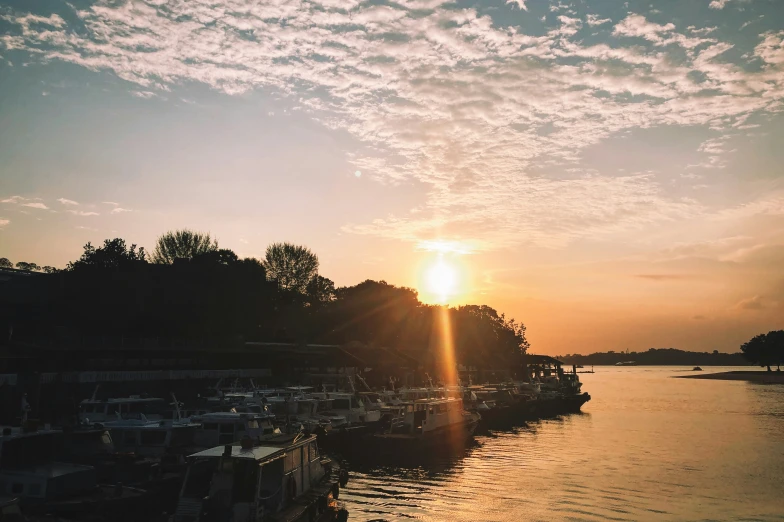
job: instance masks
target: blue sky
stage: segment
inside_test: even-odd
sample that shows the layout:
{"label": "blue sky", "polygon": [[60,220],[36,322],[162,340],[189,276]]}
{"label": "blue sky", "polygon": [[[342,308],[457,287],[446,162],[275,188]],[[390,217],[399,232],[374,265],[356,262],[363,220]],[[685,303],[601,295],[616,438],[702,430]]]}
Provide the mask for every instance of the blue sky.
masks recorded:
{"label": "blue sky", "polygon": [[[286,240],[307,244],[321,255],[323,272],[343,285],[371,277],[419,287],[420,268],[439,250],[465,266],[460,301],[487,301],[524,320],[544,351],[562,350],[579,342],[609,349],[635,343],[729,349],[758,329],[778,327],[784,306],[784,280],[776,263],[784,258],[784,189],[781,136],[784,125],[784,4],[776,0],[597,1],[365,2],[331,0],[271,2],[3,2],[0,17],[0,256],[61,266],[78,256],[83,243],[117,235],[149,247],[161,231],[185,226],[210,231],[239,254],[260,256],[269,241]],[[571,339],[557,326],[564,315],[585,317]]]}

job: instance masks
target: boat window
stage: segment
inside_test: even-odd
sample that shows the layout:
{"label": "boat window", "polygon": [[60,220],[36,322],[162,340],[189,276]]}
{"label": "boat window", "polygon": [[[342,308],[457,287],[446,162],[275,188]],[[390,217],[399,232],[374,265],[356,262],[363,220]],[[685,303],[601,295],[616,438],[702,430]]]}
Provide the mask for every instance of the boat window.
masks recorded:
{"label": "boat window", "polygon": [[348,399],[335,399],[333,402],[333,407],[336,409],[343,409],[341,410],[350,409],[351,407],[350,400]]}
{"label": "boat window", "polygon": [[166,438],[166,431],[162,430],[148,430],[150,429],[141,431],[141,443],[144,445],[161,445],[165,444]]}
{"label": "boat window", "polygon": [[289,471],[299,468],[301,463],[302,454],[301,452],[302,448],[296,448],[286,453],[286,470]]}
{"label": "boat window", "polygon": [[115,415],[119,410],[119,406],[115,403],[108,403],[106,409],[106,413],[110,415]]}
{"label": "boat window", "polygon": [[112,441],[111,437],[109,433],[105,431],[106,432],[103,432],[101,436],[102,440],[102,443],[108,445],[112,443]]}
{"label": "boat window", "polygon": [[202,429],[204,430],[208,430],[213,431],[218,429],[218,425],[214,423],[206,423],[202,425]]}
{"label": "boat window", "polygon": [[193,440],[193,436],[194,432],[193,428],[189,427],[182,427],[182,428],[173,429],[171,437],[171,446],[174,447],[186,446],[191,444]]}
{"label": "boat window", "polygon": [[131,446],[132,445],[136,445],[137,443],[137,435],[136,431],[132,430],[128,430],[124,432],[123,438],[125,445]]}
{"label": "boat window", "polygon": [[227,424],[221,424],[219,425],[219,429],[220,433],[226,434],[227,433],[234,433],[234,423],[230,424],[226,423]]}
{"label": "boat window", "polygon": [[250,429],[258,429],[259,427],[259,425],[257,421],[255,420],[250,420],[248,421],[247,422],[247,428]]}
{"label": "boat window", "polygon": [[22,494],[24,491],[24,484],[22,483],[13,483],[11,490],[11,494]]}
{"label": "boat window", "polygon": [[30,484],[29,488],[28,489],[28,495],[35,496],[39,496],[41,493],[41,485],[36,483],[37,484]]}

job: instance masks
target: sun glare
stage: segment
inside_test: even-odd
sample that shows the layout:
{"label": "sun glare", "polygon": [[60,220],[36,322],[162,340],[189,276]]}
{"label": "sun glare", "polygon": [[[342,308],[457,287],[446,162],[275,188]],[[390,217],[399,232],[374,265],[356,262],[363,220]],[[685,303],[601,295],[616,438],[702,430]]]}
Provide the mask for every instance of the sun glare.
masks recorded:
{"label": "sun glare", "polygon": [[427,290],[436,297],[438,298],[439,302],[446,303],[449,297],[455,294],[457,285],[457,270],[445,261],[441,255],[437,260],[427,271],[426,278]]}

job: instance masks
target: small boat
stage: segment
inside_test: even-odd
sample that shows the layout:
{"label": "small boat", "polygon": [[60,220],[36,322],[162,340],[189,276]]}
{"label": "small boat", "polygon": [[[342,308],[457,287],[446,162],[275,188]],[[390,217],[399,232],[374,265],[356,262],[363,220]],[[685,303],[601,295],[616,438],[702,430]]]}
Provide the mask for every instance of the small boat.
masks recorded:
{"label": "small boat", "polygon": [[79,408],[80,420],[85,423],[98,423],[117,420],[119,418],[133,417],[143,413],[150,420],[156,421],[164,419],[165,413],[169,408],[167,402],[162,398],[146,397],[138,395],[122,398],[97,399],[95,392],[92,397],[81,402]]}
{"label": "small boat", "polygon": [[691,370],[694,371],[703,371],[701,367],[697,366],[696,366]]}
{"label": "small boat", "polygon": [[21,428],[4,428],[0,437],[0,496],[18,497],[26,513],[37,515],[50,514],[69,517],[92,516],[109,516],[113,519],[137,518],[143,514],[145,490],[121,485],[102,485],[98,483],[97,471],[93,466],[64,462],[56,459],[63,432],[59,430],[44,429],[39,431],[31,424]]}
{"label": "small boat", "polygon": [[638,362],[634,361],[622,361],[624,362],[619,362],[614,365],[618,366],[636,366]]}
{"label": "small boat", "polygon": [[219,446],[191,455],[174,516],[174,522],[200,522],[225,519],[235,522],[308,521],[347,520],[348,512],[337,505],[341,483],[345,485],[349,477],[344,470],[333,479],[331,460],[320,455],[315,435],[298,435],[276,444],[254,445],[250,439],[244,439],[241,444]]}
{"label": "small boat", "polygon": [[200,427],[196,428],[193,438],[194,445],[206,448],[238,442],[246,437],[258,441],[279,436],[282,432],[273,425],[274,416],[270,414],[258,414],[231,412],[213,412],[189,418],[191,423],[200,424]]}
{"label": "small boat", "polygon": [[414,450],[463,444],[472,436],[481,418],[479,413],[466,411],[463,406],[463,399],[450,397],[438,399],[421,399],[397,406],[402,412],[400,417],[393,419],[389,428],[374,434],[367,440],[380,445],[397,446]]}

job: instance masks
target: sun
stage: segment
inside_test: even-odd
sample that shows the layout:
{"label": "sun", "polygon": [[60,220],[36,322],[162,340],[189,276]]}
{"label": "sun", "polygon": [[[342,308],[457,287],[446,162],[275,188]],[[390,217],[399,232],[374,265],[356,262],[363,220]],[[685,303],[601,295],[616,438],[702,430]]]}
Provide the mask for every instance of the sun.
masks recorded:
{"label": "sun", "polygon": [[427,291],[437,298],[439,302],[446,303],[450,297],[456,293],[458,276],[456,268],[450,264],[440,255],[437,259],[427,270],[425,276],[425,280]]}

